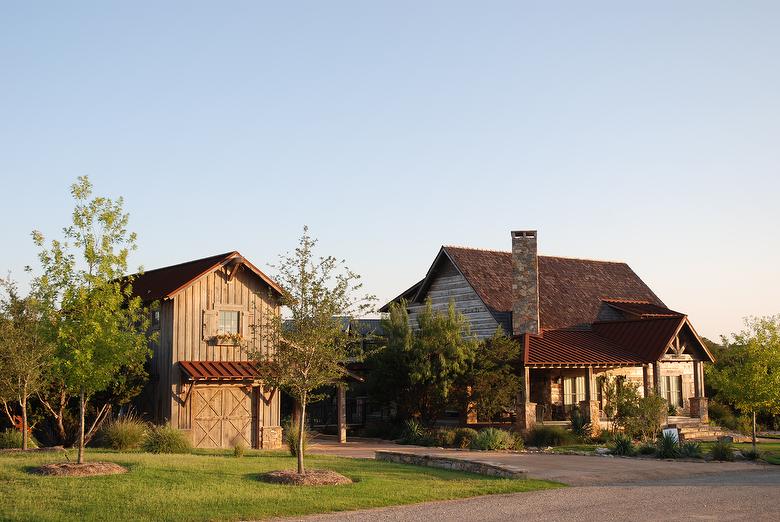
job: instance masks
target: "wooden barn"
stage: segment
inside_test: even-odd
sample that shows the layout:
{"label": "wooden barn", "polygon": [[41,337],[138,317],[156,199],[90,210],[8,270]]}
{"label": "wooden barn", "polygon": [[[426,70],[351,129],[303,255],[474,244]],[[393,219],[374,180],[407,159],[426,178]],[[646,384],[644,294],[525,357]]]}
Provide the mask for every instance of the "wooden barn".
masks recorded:
{"label": "wooden barn", "polygon": [[279,313],[280,286],[241,255],[236,251],[144,272],[133,280],[133,291],[149,308],[152,329],[159,332],[157,341],[153,343],[149,382],[138,402],[139,411],[159,423],[167,423],[190,434],[195,448],[229,448],[239,444],[254,448],[275,448],[281,445],[279,392],[266,388],[256,377],[256,364],[251,357],[254,352],[266,353],[271,349],[264,340],[263,328],[269,313]]}

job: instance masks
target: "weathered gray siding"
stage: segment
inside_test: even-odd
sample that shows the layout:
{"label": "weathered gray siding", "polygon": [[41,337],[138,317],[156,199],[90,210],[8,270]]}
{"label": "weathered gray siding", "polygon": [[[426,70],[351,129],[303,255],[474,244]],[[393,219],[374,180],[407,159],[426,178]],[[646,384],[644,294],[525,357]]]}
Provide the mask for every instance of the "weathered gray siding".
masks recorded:
{"label": "weathered gray siding", "polygon": [[[457,311],[465,315],[469,320],[472,331],[477,337],[484,338],[491,337],[495,332],[499,324],[463,276],[454,269],[438,271],[434,277],[425,295],[421,300],[424,304],[425,299],[430,298],[434,310],[446,312],[451,300],[453,300]],[[417,327],[417,315],[423,304],[414,303],[409,305],[409,316],[412,327]]]}

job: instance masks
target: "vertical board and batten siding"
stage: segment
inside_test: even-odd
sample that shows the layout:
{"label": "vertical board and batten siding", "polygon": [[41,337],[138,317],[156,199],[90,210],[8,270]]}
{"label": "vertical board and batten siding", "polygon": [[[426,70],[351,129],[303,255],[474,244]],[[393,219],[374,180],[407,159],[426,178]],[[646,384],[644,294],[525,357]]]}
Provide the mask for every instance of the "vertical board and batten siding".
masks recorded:
{"label": "vertical board and batten siding", "polygon": [[448,260],[443,260],[421,301],[422,304],[416,303],[409,305],[409,317],[412,328],[417,328],[417,315],[424,306],[424,302],[430,298],[434,310],[446,312],[451,300],[455,302],[455,309],[467,317],[470,323],[472,333],[481,339],[493,336],[499,324],[468,282],[455,268]]}
{"label": "vertical board and batten siding", "polygon": [[[170,309],[170,316],[160,320],[171,330],[169,335],[170,341],[167,349],[161,346],[160,361],[166,368],[160,368],[161,388],[170,390],[169,400],[165,400],[163,415],[175,426],[181,429],[191,429],[191,400],[187,400],[190,385],[182,384],[178,361],[247,361],[253,351],[267,352],[267,346],[262,337],[262,326],[268,313],[278,311],[276,303],[269,293],[268,286],[243,266],[233,279],[229,281],[225,269],[220,269],[201,277],[164,304]],[[245,329],[249,346],[217,345],[205,338],[203,329],[204,311],[217,309],[221,305],[239,306],[242,313],[241,321],[256,326]],[[269,404],[263,404],[261,425],[269,425],[268,420],[278,419],[279,399],[277,394]]]}

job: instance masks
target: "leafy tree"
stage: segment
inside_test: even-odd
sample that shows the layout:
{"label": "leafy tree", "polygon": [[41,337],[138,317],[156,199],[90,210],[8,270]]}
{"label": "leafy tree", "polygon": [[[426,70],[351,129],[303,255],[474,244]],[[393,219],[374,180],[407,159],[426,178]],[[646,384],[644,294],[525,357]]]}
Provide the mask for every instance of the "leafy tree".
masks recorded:
{"label": "leafy tree", "polygon": [[78,462],[83,463],[85,436],[85,414],[90,398],[109,387],[123,366],[141,364],[149,355],[147,335],[148,319],[140,299],[132,297],[132,280],[125,278],[128,253],[136,248],[136,235],[127,231],[129,215],[124,212],[122,197],[115,201],[105,197],[92,197],[92,185],[87,177],[79,177],[70,189],[75,202],[71,224],[63,229],[64,240],[52,240],[48,245],[40,232],[33,232],[34,243],[40,248],[39,259],[43,273],[35,279],[34,286],[38,294],[47,300],[56,312],[52,332],[55,343],[54,373],[70,393],[78,394],[79,412]]}
{"label": "leafy tree", "polygon": [[728,401],[742,411],[752,414],[753,420],[752,433],[753,451],[756,451],[756,413],[763,412],[775,414],[780,412],[780,315],[757,318],[749,318],[745,320],[746,328],[741,332],[732,334],[731,339],[723,338],[724,347],[715,366],[708,372],[708,376],[717,392],[718,397]]}
{"label": "leafy tree", "polygon": [[317,241],[309,235],[308,227],[304,227],[303,234],[294,252],[280,255],[279,263],[274,267],[278,273],[276,280],[284,291],[281,303],[288,317],[272,313],[266,319],[267,325],[262,334],[270,346],[276,347],[270,354],[255,353],[254,357],[261,361],[259,377],[270,386],[283,389],[297,401],[300,407],[300,417],[298,429],[297,462],[298,473],[304,473],[304,429],[307,404],[318,398],[313,393],[320,388],[335,383],[346,374],[343,364],[354,341],[351,329],[345,328],[345,319],[369,312],[373,296],[356,297],[357,292],[362,288],[361,277],[333,256],[315,258],[314,251]]}
{"label": "leafy tree", "polygon": [[0,400],[9,419],[14,422],[8,402],[18,404],[21,414],[22,448],[27,450],[29,441],[28,400],[47,386],[53,348],[46,335],[43,327],[45,320],[44,310],[35,296],[20,297],[14,284],[10,280],[2,283],[7,295],[0,303],[0,338],[2,342],[0,353]]}
{"label": "leafy tree", "polygon": [[410,325],[405,301],[391,304],[389,316],[383,320],[383,327],[386,337],[386,346],[375,357],[375,374],[383,375],[386,370],[399,380],[391,383],[399,403],[399,414],[419,418],[426,424],[432,424],[440,417],[448,403],[455,401],[465,402],[465,397],[455,397],[455,391],[464,390],[464,378],[468,376],[474,360],[478,342],[471,333],[467,318],[455,310],[454,303],[450,303],[446,313],[435,312],[429,300],[417,315],[417,329]]}
{"label": "leafy tree", "polygon": [[519,381],[517,374],[521,350],[518,342],[508,337],[502,328],[498,327],[492,338],[486,340],[479,343],[476,350],[473,372],[471,377],[473,397],[479,417],[486,421],[490,421],[507,407],[515,405],[519,391]]}

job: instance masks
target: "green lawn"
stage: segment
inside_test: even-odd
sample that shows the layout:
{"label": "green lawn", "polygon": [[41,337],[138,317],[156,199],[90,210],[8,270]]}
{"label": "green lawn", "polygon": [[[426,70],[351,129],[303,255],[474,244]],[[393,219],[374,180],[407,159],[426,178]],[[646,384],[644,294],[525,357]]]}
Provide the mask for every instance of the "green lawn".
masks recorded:
{"label": "green lawn", "polygon": [[[780,442],[774,442],[768,443],[760,442],[756,444],[758,450],[761,455],[761,459],[771,464],[780,465]],[[734,443],[733,447],[741,451],[749,451],[752,449],[752,445],[749,441],[745,443]],[[707,442],[702,444],[702,448],[705,453],[708,453],[713,443],[714,442]]]}
{"label": "green lawn", "polygon": [[294,468],[294,459],[283,453],[250,451],[242,458],[235,458],[226,453],[214,452],[189,455],[155,455],[143,453],[119,453],[89,450],[86,460],[104,460],[118,463],[128,468],[129,472],[121,475],[73,478],[35,476],[26,472],[29,467],[64,460],[62,455],[47,453],[0,453],[0,520],[155,520],[224,520],[257,519],[275,516],[291,516],[332,511],[349,510],[498,493],[524,492],[561,486],[547,481],[499,479],[436,469],[393,464],[368,460],[318,456],[307,457],[308,466],[335,470],[353,479],[355,484],[344,486],[299,487],[268,484],[257,480],[257,474],[271,470]]}

